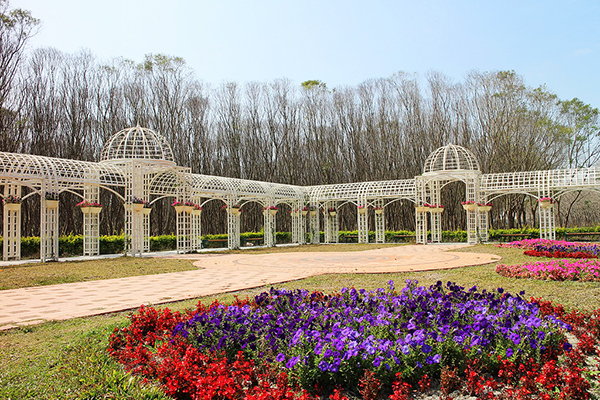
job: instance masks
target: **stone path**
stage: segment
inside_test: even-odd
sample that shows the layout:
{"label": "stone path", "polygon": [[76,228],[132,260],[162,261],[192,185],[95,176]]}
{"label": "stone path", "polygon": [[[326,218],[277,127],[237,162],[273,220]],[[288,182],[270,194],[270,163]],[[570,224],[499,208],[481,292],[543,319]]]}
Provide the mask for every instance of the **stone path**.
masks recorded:
{"label": "stone path", "polygon": [[153,275],[25,288],[0,291],[0,330],[39,323],[52,320],[63,320],[78,317],[95,315],[137,308],[142,304],[159,304],[295,280],[321,274],[338,273],[376,273],[433,270],[485,264],[500,260],[498,255],[447,251],[467,245],[409,245],[357,252],[299,252],[264,254],[213,254],[207,253],[184,255],[160,255],[166,257],[193,259],[199,270]]}

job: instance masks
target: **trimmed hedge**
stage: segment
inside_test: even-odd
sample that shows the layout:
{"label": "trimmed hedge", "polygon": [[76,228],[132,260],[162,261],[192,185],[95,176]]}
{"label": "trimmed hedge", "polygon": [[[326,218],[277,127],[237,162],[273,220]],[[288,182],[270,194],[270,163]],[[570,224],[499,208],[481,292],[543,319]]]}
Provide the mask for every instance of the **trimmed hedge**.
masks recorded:
{"label": "trimmed hedge", "polygon": [[[83,235],[68,235],[59,238],[59,256],[66,256],[79,255],[83,253]],[[100,254],[117,254],[124,252],[124,239],[123,235],[100,236]],[[502,234],[529,234],[528,238],[539,238],[539,228],[523,228],[521,229],[489,229],[489,241],[502,241]],[[161,235],[150,238],[150,251],[164,251],[176,249],[176,235]],[[21,256],[33,258],[39,257],[40,237],[21,237]],[[566,233],[600,232],[600,225],[590,227],[556,228],[556,239],[563,239]],[[457,230],[459,231],[442,231],[442,242],[467,242],[467,231]],[[385,231],[386,242],[405,242],[415,240],[410,238],[395,238],[396,235],[415,235],[414,231],[401,230],[397,231]],[[219,234],[215,235],[206,235],[202,236],[204,247],[226,247],[226,242],[209,242],[210,239],[227,239],[228,234]],[[291,243],[291,232],[276,232],[276,244]],[[245,246],[248,238],[263,238],[263,232],[246,232],[241,234],[241,245]],[[340,242],[345,235],[357,235],[358,231],[339,231]],[[375,232],[369,231],[369,242],[375,241]],[[320,240],[324,242],[324,232],[320,232]],[[306,237],[308,243],[310,236],[307,232]],[[3,240],[0,236],[0,247]]]}

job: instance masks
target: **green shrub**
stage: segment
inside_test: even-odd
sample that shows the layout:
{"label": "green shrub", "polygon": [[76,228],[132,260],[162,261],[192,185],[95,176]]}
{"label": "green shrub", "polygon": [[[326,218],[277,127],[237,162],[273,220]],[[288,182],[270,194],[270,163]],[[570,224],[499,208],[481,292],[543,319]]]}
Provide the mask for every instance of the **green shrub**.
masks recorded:
{"label": "green shrub", "polygon": [[[83,235],[69,235],[59,237],[59,256],[73,256],[83,254]],[[100,236],[100,254],[118,254],[124,252],[125,244],[123,235]],[[489,229],[489,241],[500,241],[507,240],[500,235],[507,234],[528,234],[527,238],[539,238],[539,229],[526,227],[519,229]],[[150,236],[150,251],[166,251],[176,249],[177,239],[175,235]],[[32,258],[39,257],[40,243],[40,237],[21,237],[21,256],[25,258]],[[569,239],[566,233],[600,232],[600,225],[598,226],[566,228],[556,228],[556,239]],[[467,232],[462,230],[456,231],[442,231],[442,242],[456,243],[467,242]],[[410,235],[414,236],[416,232],[405,230],[385,231],[385,242],[412,242],[415,238],[398,238],[394,236]],[[227,239],[228,234],[202,235],[203,246],[212,248],[227,247],[227,242],[209,242],[210,239]],[[276,232],[276,244],[291,243],[292,236],[291,232]],[[241,234],[241,245],[245,246],[248,238],[263,238],[263,232],[246,232]],[[339,231],[339,238],[341,243],[346,235],[357,236],[359,231]],[[369,231],[369,242],[375,242],[375,232]],[[305,233],[306,242],[310,244],[310,233]],[[324,243],[324,232],[320,232],[320,242]],[[4,239],[0,236],[0,247]]]}
{"label": "green shrub", "polygon": [[176,235],[162,235],[150,237],[150,251],[165,251],[172,250],[176,249],[177,245],[177,239]]}
{"label": "green shrub", "polygon": [[125,248],[124,243],[124,235],[113,235],[109,236],[100,236],[100,254],[116,254],[123,253]]}

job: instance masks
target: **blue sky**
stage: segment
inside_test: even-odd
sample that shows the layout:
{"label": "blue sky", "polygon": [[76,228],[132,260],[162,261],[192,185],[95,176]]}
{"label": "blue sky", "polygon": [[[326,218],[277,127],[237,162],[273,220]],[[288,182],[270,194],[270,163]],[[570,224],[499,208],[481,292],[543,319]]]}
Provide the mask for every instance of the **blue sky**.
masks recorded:
{"label": "blue sky", "polygon": [[42,21],[41,31],[29,42],[32,48],[50,46],[71,54],[85,47],[102,60],[121,57],[140,62],[147,53],[160,53],[183,57],[199,79],[216,85],[224,81],[249,82],[288,78],[297,83],[311,79],[323,80],[329,87],[354,85],[372,78],[388,77],[399,71],[424,75],[429,71],[438,71],[459,82],[470,71],[513,70],[524,78],[527,85],[534,87],[544,84],[562,99],[578,98],[595,107],[600,106],[600,0],[533,0],[507,1],[473,0],[368,1],[306,0],[298,1],[278,0],[11,0],[11,7],[28,9]]}

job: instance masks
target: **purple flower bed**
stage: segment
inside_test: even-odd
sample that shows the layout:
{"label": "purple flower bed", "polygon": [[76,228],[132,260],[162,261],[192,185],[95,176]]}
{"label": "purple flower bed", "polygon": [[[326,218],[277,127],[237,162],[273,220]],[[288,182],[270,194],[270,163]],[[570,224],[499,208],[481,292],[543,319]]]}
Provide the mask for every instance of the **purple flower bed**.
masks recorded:
{"label": "purple flower bed", "polygon": [[597,256],[600,256],[600,247],[598,244],[586,243],[581,243],[564,241],[541,239],[527,239],[498,245],[498,247],[508,247],[528,249],[541,252],[558,253],[586,253]]}
{"label": "purple flower bed", "polygon": [[541,252],[560,253],[582,253],[595,256],[597,258],[600,253],[600,248],[597,244],[585,243],[578,243],[559,241],[552,241],[549,243],[540,243],[533,245],[532,250]]}
{"label": "purple flower bed", "polygon": [[471,360],[477,359],[491,373],[497,372],[499,359],[522,360],[533,359],[539,361],[546,352],[556,353],[565,340],[558,330],[571,328],[551,315],[543,318],[537,305],[526,301],[519,295],[511,295],[500,289],[495,292],[479,291],[474,287],[468,290],[453,283],[438,283],[429,287],[420,287],[416,281],[407,281],[406,287],[397,292],[390,280],[390,288],[371,291],[344,288],[339,295],[326,295],[299,290],[293,291],[271,289],[269,293],[259,294],[251,305],[230,306],[220,305],[202,313],[198,313],[176,327],[173,334],[182,336],[201,349],[220,351],[231,357],[241,350],[246,357],[260,362],[277,363],[305,388],[312,388],[316,385],[356,389],[357,382],[366,370],[372,370],[383,383],[391,383],[399,371],[408,382],[416,382],[424,375],[439,376],[442,366],[463,368]]}
{"label": "purple flower bed", "polygon": [[542,261],[533,263],[508,266],[508,265],[501,264],[496,267],[496,272],[504,276],[508,277],[563,281],[567,280],[580,281],[589,281],[600,282],[600,261],[596,259],[562,259],[560,260]]}

